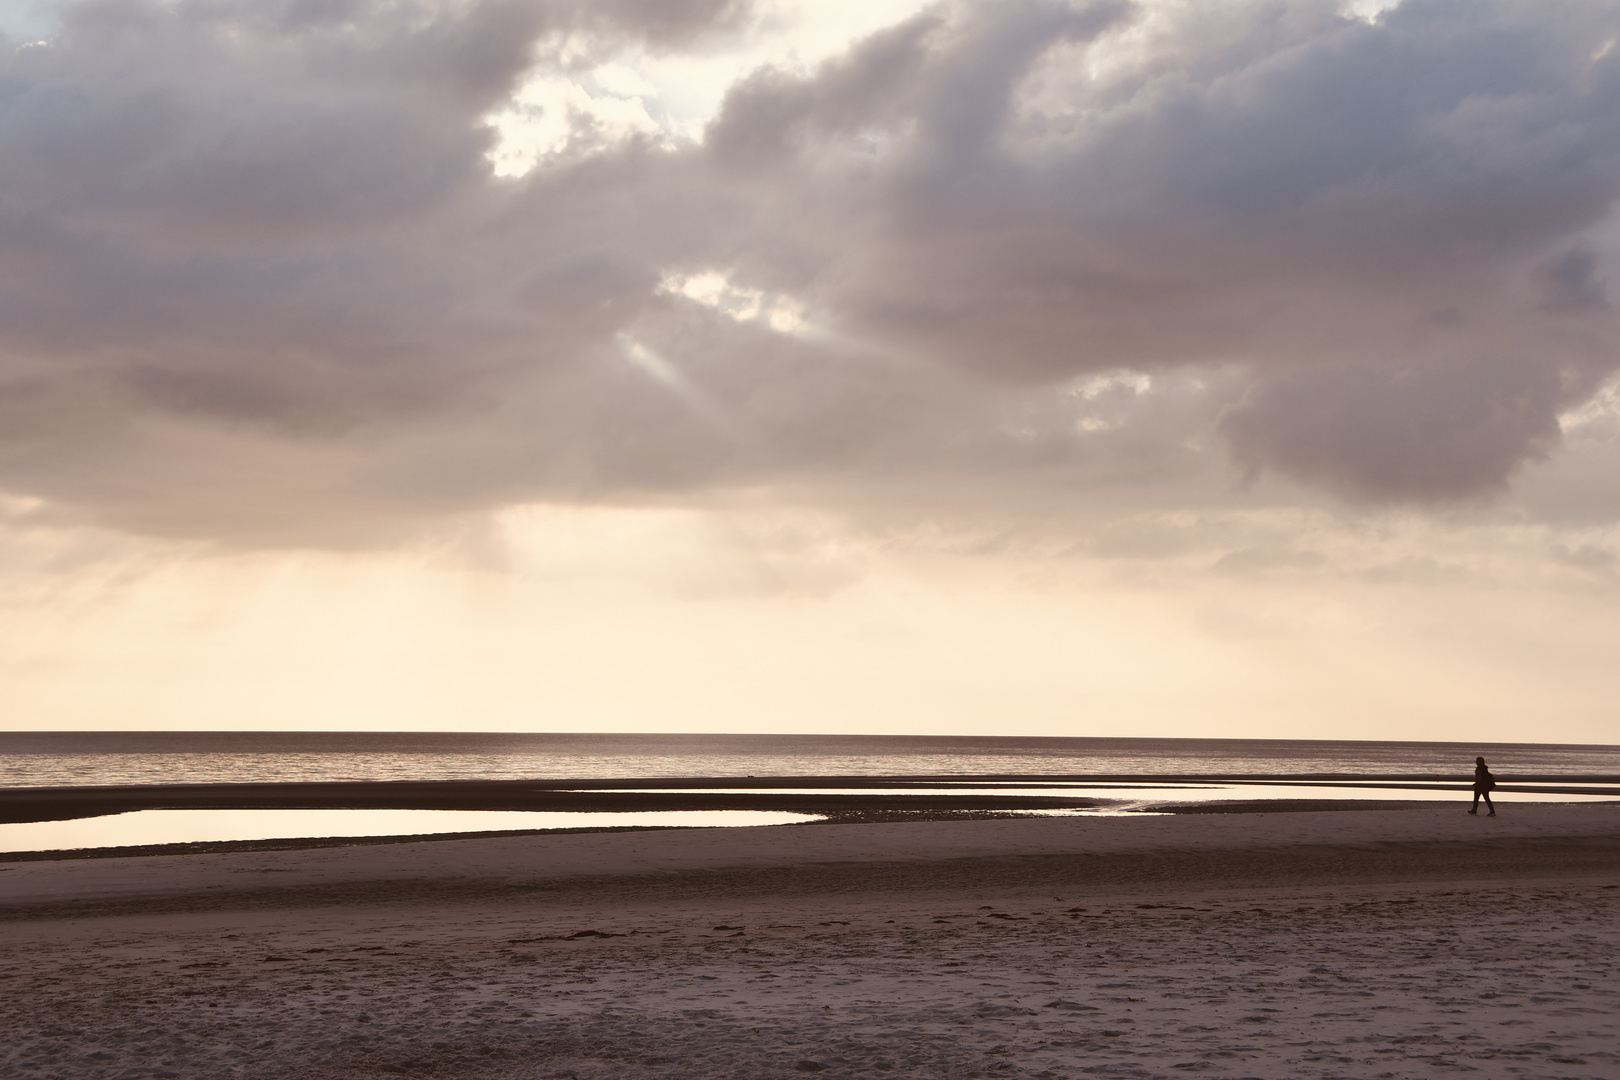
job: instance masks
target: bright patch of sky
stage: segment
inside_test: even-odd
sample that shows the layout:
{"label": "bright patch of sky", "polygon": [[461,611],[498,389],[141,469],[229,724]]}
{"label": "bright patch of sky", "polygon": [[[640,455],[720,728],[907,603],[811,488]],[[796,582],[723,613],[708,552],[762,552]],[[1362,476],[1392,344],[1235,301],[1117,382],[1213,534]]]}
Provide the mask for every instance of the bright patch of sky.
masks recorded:
{"label": "bright patch of sky", "polygon": [[1124,408],[1132,399],[1150,393],[1153,388],[1153,379],[1145,373],[1127,371],[1112,371],[1090,375],[1075,381],[1067,392],[1084,404],[1082,413],[1075,421],[1076,430],[1091,433],[1117,429],[1125,424]]}
{"label": "bright patch of sky", "polygon": [[1398,6],[1400,0],[1347,0],[1340,9],[1344,15],[1364,20],[1371,21],[1384,11]]}
{"label": "bright patch of sky", "polygon": [[489,116],[500,138],[489,158],[497,175],[519,177],[581,140],[602,145],[639,134],[667,144],[700,138],[705,125],[718,113],[727,91],[741,78],[763,66],[802,71],[847,51],[852,44],[931,5],[921,0],[819,0],[815,2],[760,3],[747,28],[702,50],[656,54],[637,47],[592,64],[582,49],[566,46],[537,65],[506,107]]}
{"label": "bright patch of sky", "polygon": [[803,306],[788,297],[768,297],[763,290],[735,285],[723,274],[711,270],[703,273],[684,275],[669,275],[660,283],[660,291],[673,295],[678,295],[714,310],[738,322],[761,322],[778,333],[795,334],[806,329]]}
{"label": "bright patch of sky", "polygon": [[672,133],[648,111],[647,99],[652,89],[633,69],[611,63],[571,77],[552,70],[539,70],[529,77],[504,109],[491,118],[501,138],[489,155],[496,176],[524,176],[544,160],[567,151],[576,140],[587,139],[598,144],[616,143],[635,135],[647,135],[667,144]]}
{"label": "bright patch of sky", "polygon": [[1566,437],[1607,442],[1620,435],[1620,377],[1611,380],[1590,399],[1581,405],[1560,415],[1559,420],[1560,426]]}
{"label": "bright patch of sky", "polygon": [[1071,391],[1072,394],[1085,400],[1093,400],[1106,393],[1120,389],[1127,389],[1134,394],[1145,394],[1152,388],[1152,378],[1145,373],[1125,371],[1102,373],[1088,376],[1076,381]]}

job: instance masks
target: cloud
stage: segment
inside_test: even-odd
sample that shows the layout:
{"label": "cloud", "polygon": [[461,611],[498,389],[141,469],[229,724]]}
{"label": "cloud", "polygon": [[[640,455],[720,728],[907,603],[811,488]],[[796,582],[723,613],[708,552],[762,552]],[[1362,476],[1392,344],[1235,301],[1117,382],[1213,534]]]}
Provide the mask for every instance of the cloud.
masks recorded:
{"label": "cloud", "polygon": [[1607,307],[1606,282],[1597,272],[1598,258],[1589,245],[1580,243],[1544,263],[1540,268],[1545,294],[1544,305],[1550,310],[1563,313],[1598,310]]}
{"label": "cloud", "polygon": [[[1135,60],[1098,77],[1087,66],[1125,47],[1108,34],[1131,20],[1123,9],[1001,5],[951,23],[927,17],[877,40],[811,84],[759,77],[739,87],[710,137],[721,159],[794,188],[797,233],[765,250],[817,246],[824,303],[857,333],[997,379],[1044,380],[1102,368],[1240,362],[1254,374],[1255,389],[1224,426],[1241,460],[1373,499],[1447,499],[1494,489],[1557,442],[1557,413],[1590,392],[1616,363],[1613,323],[1573,323],[1603,307],[1600,257],[1581,234],[1604,223],[1620,190],[1620,66],[1591,45],[1616,33],[1616,11],[1604,5],[1566,7],[1550,24],[1539,5],[1408,3],[1371,23],[1336,17],[1326,5],[1228,5],[1211,44],[1204,41],[1210,17],[1163,17]],[[913,95],[901,108],[889,84],[900,78]]]}
{"label": "cloud", "polygon": [[1490,361],[1427,361],[1404,366],[1363,364],[1306,370],[1266,381],[1222,420],[1239,462],[1257,469],[1268,464],[1305,481],[1322,484],[1362,501],[1431,501],[1500,487],[1520,464],[1546,456],[1560,441],[1557,415],[1568,400],[1582,395],[1567,384],[1558,368],[1532,366],[1515,357]]}
{"label": "cloud", "polygon": [[[124,529],[253,543],[382,544],[433,518],[534,500],[678,499],[721,485],[912,483],[951,497],[948,478],[1015,476],[1036,501],[1084,498],[1097,484],[1184,485],[1227,448],[1241,470],[1274,471],[1362,502],[1441,502],[1500,490],[1526,464],[1558,452],[1558,416],[1582,405],[1616,367],[1616,324],[1604,289],[1617,246],[1607,229],[1620,188],[1620,50],[1620,15],[1611,4],[1414,0],[1365,20],[1321,2],[944,4],[894,25],[810,71],[785,63],[742,73],[699,139],[650,134],[656,107],[619,124],[590,101],[562,116],[524,90],[618,56],[746,52],[755,16],[740,3],[309,2],[213,4],[104,0],[63,6],[49,42],[9,50],[0,88],[0,489],[52,500]],[[544,147],[505,147],[494,123],[518,104],[544,129]]]}

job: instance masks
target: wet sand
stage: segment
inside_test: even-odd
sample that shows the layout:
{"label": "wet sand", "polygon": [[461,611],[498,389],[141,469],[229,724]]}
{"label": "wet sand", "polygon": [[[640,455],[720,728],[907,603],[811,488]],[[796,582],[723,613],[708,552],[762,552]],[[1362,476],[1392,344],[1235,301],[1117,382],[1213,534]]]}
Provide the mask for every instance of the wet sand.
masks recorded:
{"label": "wet sand", "polygon": [[1612,1077],[1620,1073],[1620,806],[1506,806],[1497,819],[1467,817],[1461,807],[1157,818],[1028,819],[508,837],[375,846],[4,864],[0,871],[0,1021],[11,1034],[0,1056],[0,1074],[21,1077],[669,1077],[864,1077],[1425,1076],[1472,1069],[1491,1076]]}
{"label": "wet sand", "polygon": [[[628,779],[363,781],[147,784],[63,787],[17,787],[0,789],[0,823],[60,820],[155,809],[414,809],[609,812],[741,809],[828,814],[994,811],[1098,807],[1112,800],[1072,795],[1075,785],[1111,788],[1117,800],[1130,801],[1133,791],[1171,784],[1247,784],[1262,799],[1267,788],[1309,786],[1340,789],[1349,800],[1357,788],[1467,792],[1469,784],[1441,776],[1321,774],[1277,775],[1136,774],[1079,776],[994,774],[922,776],[661,777]],[[1527,795],[1594,795],[1620,797],[1620,776],[1522,776],[1500,784],[1500,792]],[[1024,787],[1017,794],[983,792],[994,784]]]}
{"label": "wet sand", "polygon": [[[129,785],[59,788],[16,788],[0,790],[0,823],[64,820],[153,809],[410,809],[558,811],[600,813],[746,809],[815,813],[922,810],[926,811],[1085,808],[1101,805],[1099,799],[1050,794],[909,794],[903,789],[919,786],[908,781],[835,778],[794,778],[790,781],[706,778],[696,780],[622,781],[439,781]],[[826,787],[835,783],[875,789],[872,793],[846,794],[768,790],[788,786]],[[758,785],[763,791],[714,791],[679,789],[728,787]],[[675,790],[610,790],[607,785],[668,788]]]}

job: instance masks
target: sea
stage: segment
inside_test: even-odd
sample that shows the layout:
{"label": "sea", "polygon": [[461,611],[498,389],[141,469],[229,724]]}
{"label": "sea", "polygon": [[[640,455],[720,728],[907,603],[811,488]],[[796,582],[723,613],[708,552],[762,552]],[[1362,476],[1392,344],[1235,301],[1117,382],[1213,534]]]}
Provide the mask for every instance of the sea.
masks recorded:
{"label": "sea", "polygon": [[1519,776],[1620,779],[1620,745],[1392,741],[847,735],[299,732],[0,732],[0,787],[236,782],[579,779],[912,776],[1133,776],[1147,779],[1177,776],[1297,778],[1419,776],[1470,778],[1476,756],[1485,756],[1499,778]]}
{"label": "sea", "polygon": [[[656,789],[658,780],[707,780],[709,791],[747,790],[756,777],[805,778],[801,791],[835,793],[853,790],[838,781],[887,777],[910,794],[1014,793],[1086,797],[1097,802],[1091,809],[1034,811],[1055,814],[1145,814],[1174,804],[1265,799],[1465,800],[1475,757],[1484,755],[1500,781],[1555,785],[1556,796],[1517,794],[1540,801],[1613,801],[1620,787],[1620,746],[1376,741],[833,735],[297,732],[0,732],[0,789],[203,783],[468,780],[622,781],[628,789]],[[153,809],[83,819],[0,822],[0,858],[57,852],[154,850],[177,844],[389,837],[563,829],[766,826],[810,823],[815,815],[753,810],[618,813],[431,810],[229,810]]]}

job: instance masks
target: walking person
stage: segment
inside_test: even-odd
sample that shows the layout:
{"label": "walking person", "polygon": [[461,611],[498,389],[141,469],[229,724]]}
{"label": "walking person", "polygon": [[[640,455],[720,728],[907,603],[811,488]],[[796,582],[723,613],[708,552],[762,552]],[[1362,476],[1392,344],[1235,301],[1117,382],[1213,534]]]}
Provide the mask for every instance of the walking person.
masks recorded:
{"label": "walking person", "polygon": [[1479,802],[1482,796],[1489,811],[1488,816],[1497,816],[1490,795],[1490,791],[1495,785],[1495,780],[1488,768],[1483,757],[1477,757],[1474,775],[1473,789],[1473,806],[1466,812],[1476,815]]}

